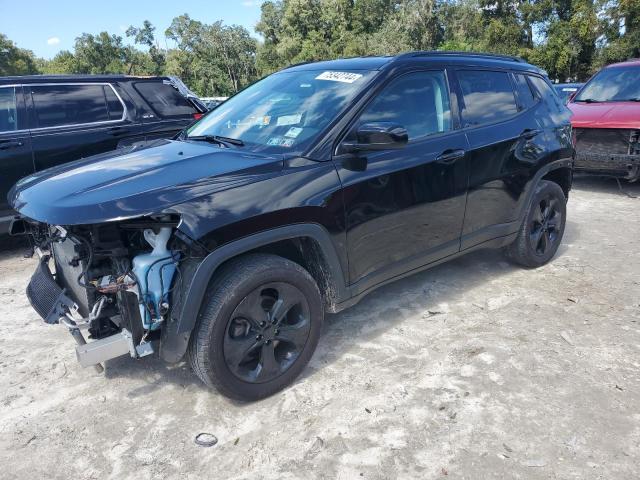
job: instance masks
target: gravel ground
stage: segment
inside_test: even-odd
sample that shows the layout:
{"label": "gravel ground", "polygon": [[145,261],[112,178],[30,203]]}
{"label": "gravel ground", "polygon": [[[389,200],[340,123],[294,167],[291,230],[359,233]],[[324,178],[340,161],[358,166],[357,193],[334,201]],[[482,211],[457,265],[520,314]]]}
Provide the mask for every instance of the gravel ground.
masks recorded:
{"label": "gravel ground", "polygon": [[[320,346],[303,376],[291,388],[266,400],[250,404],[235,403],[201,386],[185,364],[171,366],[151,357],[136,361],[124,358],[108,362],[105,376],[76,364],[73,339],[60,327],[42,325],[22,293],[36,261],[22,258],[20,249],[6,241],[0,259],[0,477],[5,479],[68,478],[82,479],[221,478],[273,479],[322,478],[422,478],[640,479],[640,472],[640,200],[623,195],[613,180],[578,179],[571,195],[565,239],[554,261],[532,272],[506,264],[499,252],[478,252],[382,288],[351,309],[327,318]],[[194,444],[194,437],[202,431],[217,435],[218,444],[208,449]],[[640,185],[623,186],[628,193],[640,196]]]}

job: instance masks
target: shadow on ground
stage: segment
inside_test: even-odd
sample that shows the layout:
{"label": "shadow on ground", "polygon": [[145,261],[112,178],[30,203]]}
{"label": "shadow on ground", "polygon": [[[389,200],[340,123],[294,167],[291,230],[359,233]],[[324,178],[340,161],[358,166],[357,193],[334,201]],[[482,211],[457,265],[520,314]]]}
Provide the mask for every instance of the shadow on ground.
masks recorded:
{"label": "shadow on ground", "polygon": [[612,177],[605,177],[582,174],[575,174],[573,182],[573,189],[577,190],[581,190],[594,192],[636,197],[640,198],[640,182],[630,183],[624,180],[617,180]]}

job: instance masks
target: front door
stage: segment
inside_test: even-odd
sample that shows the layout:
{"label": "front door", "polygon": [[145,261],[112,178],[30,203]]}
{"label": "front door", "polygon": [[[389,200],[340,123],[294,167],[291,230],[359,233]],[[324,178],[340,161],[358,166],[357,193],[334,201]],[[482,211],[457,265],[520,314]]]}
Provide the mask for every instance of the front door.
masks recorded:
{"label": "front door", "polygon": [[342,183],[345,206],[350,277],[355,295],[384,281],[459,251],[459,242],[464,215],[467,180],[467,168],[465,154],[467,147],[465,135],[453,128],[449,87],[444,69],[406,73],[392,80],[365,108],[345,138],[347,142],[353,138],[359,125],[371,122],[391,122],[405,127],[409,135],[409,142],[404,149],[361,153],[354,159],[354,154],[342,153],[340,147],[334,159]]}

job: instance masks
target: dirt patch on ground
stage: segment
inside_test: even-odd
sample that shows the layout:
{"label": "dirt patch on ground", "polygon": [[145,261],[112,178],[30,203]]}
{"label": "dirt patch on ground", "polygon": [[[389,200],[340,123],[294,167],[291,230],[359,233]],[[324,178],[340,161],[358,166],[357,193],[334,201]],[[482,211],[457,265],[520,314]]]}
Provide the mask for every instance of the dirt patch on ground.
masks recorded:
{"label": "dirt patch on ground", "polygon": [[[0,255],[0,477],[12,479],[59,478],[95,479],[206,478],[288,479],[307,478],[483,478],[638,479],[640,471],[640,200],[622,194],[613,180],[578,179],[570,199],[565,240],[553,262],[538,270],[522,270],[505,262],[499,252],[478,252],[380,289],[349,310],[327,318],[319,348],[305,373],[289,390],[254,404],[236,404],[202,386],[185,364],[171,366],[151,357],[136,361],[124,358],[108,362],[105,376],[80,367],[75,360],[73,339],[60,327],[44,325],[30,307],[23,292],[36,260],[22,258],[19,244],[5,245]],[[194,437],[202,431],[217,435],[218,444],[208,449],[194,444]],[[640,186],[623,186],[631,194],[640,195]]]}

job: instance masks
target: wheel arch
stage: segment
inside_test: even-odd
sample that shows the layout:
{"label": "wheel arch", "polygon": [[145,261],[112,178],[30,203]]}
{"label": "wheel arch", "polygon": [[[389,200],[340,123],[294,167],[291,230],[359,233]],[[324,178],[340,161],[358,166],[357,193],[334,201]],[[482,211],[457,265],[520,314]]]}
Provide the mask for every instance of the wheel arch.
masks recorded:
{"label": "wheel arch", "polygon": [[526,200],[520,208],[519,220],[522,221],[538,185],[543,180],[548,180],[559,184],[565,194],[565,197],[568,198],[568,194],[571,187],[573,167],[573,160],[570,158],[552,161],[540,168],[530,183],[526,196]]}
{"label": "wheel arch", "polygon": [[197,318],[209,283],[215,274],[224,264],[237,257],[250,253],[271,253],[298,263],[309,272],[316,281],[323,296],[326,311],[332,312],[337,310],[336,306],[349,298],[348,289],[338,254],[327,230],[319,224],[311,223],[284,226],[256,233],[221,246],[210,253],[198,264],[188,281],[188,285],[183,291],[178,314],[173,316],[162,332],[161,355],[165,360],[173,362],[180,360],[185,353],[191,333],[196,324]]}

